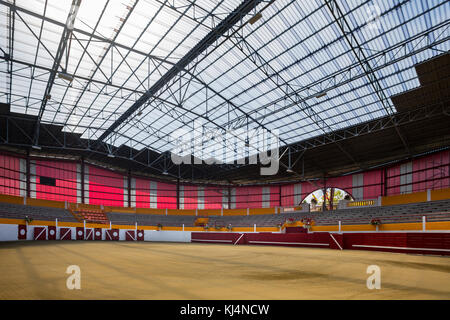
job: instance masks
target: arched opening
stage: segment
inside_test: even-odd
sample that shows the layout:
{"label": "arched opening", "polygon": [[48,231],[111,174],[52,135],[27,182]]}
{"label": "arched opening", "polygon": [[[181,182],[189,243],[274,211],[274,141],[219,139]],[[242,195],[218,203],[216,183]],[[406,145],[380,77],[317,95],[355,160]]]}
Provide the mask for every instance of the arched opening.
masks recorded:
{"label": "arched opening", "polygon": [[307,196],[303,199],[302,203],[306,203],[310,204],[310,210],[314,211],[333,210],[337,208],[339,201],[345,200],[354,201],[353,197],[347,192],[339,188],[331,187],[326,189],[325,196],[323,190],[324,189],[318,189],[312,192]]}

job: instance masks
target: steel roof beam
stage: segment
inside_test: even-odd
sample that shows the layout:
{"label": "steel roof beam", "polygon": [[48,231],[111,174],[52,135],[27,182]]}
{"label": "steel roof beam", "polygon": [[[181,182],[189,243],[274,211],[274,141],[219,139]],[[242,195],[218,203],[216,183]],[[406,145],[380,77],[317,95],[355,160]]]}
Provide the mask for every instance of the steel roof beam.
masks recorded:
{"label": "steel roof beam", "polygon": [[56,75],[60,67],[61,62],[65,51],[67,47],[69,39],[73,31],[73,27],[79,8],[81,4],[81,0],[72,0],[72,5],[68,15],[66,24],[65,24],[64,28],[57,51],[44,94],[39,112],[37,118],[35,128],[35,134],[34,138],[36,144],[38,144],[40,123],[41,120],[46,107],[47,102],[50,98],[52,89]]}
{"label": "steel roof beam", "polygon": [[[389,116],[392,116],[395,112],[392,107],[387,105],[386,102],[388,101],[374,71],[369,63],[367,63],[367,57],[351,29],[349,24],[345,16],[339,6],[336,0],[325,0],[328,8],[336,23],[343,34],[345,39],[350,47],[351,50],[361,66],[373,89],[378,98]],[[396,124],[394,128],[404,147],[407,153],[411,155],[411,152],[407,142],[397,126]]]}
{"label": "steel roof beam", "polygon": [[220,23],[220,24],[205,37],[193,48],[175,65],[165,74],[142,96],[109,127],[98,139],[100,143],[112,133],[136,111],[142,106],[161,89],[177,75],[180,71],[186,67],[206,50],[211,45],[232,28],[236,23],[240,21],[242,17],[251,12],[261,0],[246,0]]}

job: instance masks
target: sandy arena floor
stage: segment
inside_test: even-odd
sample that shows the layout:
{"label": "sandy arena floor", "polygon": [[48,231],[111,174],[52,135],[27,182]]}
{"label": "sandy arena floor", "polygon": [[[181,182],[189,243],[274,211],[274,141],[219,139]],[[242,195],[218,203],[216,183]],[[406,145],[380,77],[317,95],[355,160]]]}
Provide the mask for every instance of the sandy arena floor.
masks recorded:
{"label": "sandy arena floor", "polygon": [[[267,246],[238,246],[207,244],[100,242],[78,242],[24,242],[0,243],[0,299],[446,299],[450,299],[450,257],[425,256],[361,251],[342,251],[323,249],[295,248]],[[68,290],[65,283],[69,275],[65,273],[68,265],[78,265],[81,269],[81,290]],[[381,269],[381,290],[369,290],[366,286],[368,265],[378,265]]]}

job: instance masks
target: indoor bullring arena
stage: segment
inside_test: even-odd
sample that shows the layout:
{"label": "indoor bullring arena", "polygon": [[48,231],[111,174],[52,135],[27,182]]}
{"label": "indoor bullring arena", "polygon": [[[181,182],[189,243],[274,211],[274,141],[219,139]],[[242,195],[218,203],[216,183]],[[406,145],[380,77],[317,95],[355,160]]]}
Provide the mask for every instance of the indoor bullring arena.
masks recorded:
{"label": "indoor bullring arena", "polygon": [[[442,0],[309,0],[0,0],[1,27],[0,32],[0,300],[189,300],[224,300],[450,300],[450,2]],[[197,315],[204,311],[188,305],[179,315]]]}

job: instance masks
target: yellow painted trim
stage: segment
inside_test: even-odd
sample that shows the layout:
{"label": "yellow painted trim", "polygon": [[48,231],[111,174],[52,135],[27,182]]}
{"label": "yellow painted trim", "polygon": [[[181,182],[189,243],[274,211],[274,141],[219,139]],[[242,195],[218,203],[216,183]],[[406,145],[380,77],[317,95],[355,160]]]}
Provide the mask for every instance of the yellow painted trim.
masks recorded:
{"label": "yellow painted trim", "polygon": [[221,209],[199,209],[198,212],[198,216],[220,216],[221,214]]}
{"label": "yellow painted trim", "polygon": [[377,229],[373,226],[368,224],[369,225],[342,225],[341,230],[342,231],[374,231]]}
{"label": "yellow painted trim", "polygon": [[14,204],[19,204],[23,205],[24,203],[24,198],[22,197],[16,196],[4,195],[0,195],[0,202],[2,202]]}
{"label": "yellow painted trim", "polygon": [[414,231],[422,230],[422,223],[398,223],[394,224],[381,224],[379,227],[379,231],[393,231],[412,230],[416,230]]}
{"label": "yellow painted trim", "polygon": [[420,192],[407,194],[397,195],[382,197],[382,205],[385,206],[401,204],[415,203],[422,202],[426,202],[427,200],[427,193],[426,191],[424,192]]}
{"label": "yellow painted trim", "polygon": [[12,219],[4,218],[0,218],[0,224],[25,224],[25,221],[20,219]]}
{"label": "yellow painted trim", "polygon": [[106,207],[105,205],[104,210],[104,212],[124,213],[136,213],[136,212],[135,208],[121,207]]}
{"label": "yellow painted trim", "polygon": [[431,200],[434,201],[439,200],[443,200],[450,199],[450,188],[446,188],[446,189],[435,190],[431,190]]}
{"label": "yellow painted trim", "polygon": [[203,231],[205,230],[201,227],[185,227],[185,229],[183,230],[187,231],[198,232]]}
{"label": "yellow painted trim", "polygon": [[181,210],[173,209],[168,209],[167,212],[168,215],[182,215],[187,216],[185,215],[191,216],[195,216],[196,214],[196,210],[185,210],[179,209]]}
{"label": "yellow painted trim", "polygon": [[138,226],[138,230],[157,230],[158,228],[154,226]]}
{"label": "yellow painted trim", "polygon": [[249,215],[262,215],[271,214],[275,214],[275,208],[250,208],[249,211]]}
{"label": "yellow painted trim", "polygon": [[82,227],[85,225],[82,223],[66,222],[58,222],[58,227]]}
{"label": "yellow painted trim", "polygon": [[426,225],[426,229],[429,230],[450,230],[450,222],[448,221],[444,222],[427,222]]}
{"label": "yellow painted trim", "polygon": [[108,228],[109,230],[109,224],[100,224],[90,223],[86,223],[86,228]]}
{"label": "yellow painted trim", "polygon": [[330,232],[339,231],[339,227],[337,226],[312,226],[311,229],[311,231],[315,231],[320,232],[320,231],[325,232]]}
{"label": "yellow painted trim", "polygon": [[65,202],[48,200],[36,199],[31,198],[27,198],[26,201],[27,205],[34,206],[49,207],[65,209]]}
{"label": "yellow painted trim", "polygon": [[223,216],[234,216],[247,215],[247,209],[224,209],[223,212]]}

